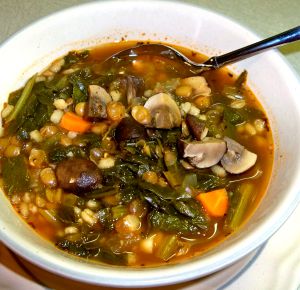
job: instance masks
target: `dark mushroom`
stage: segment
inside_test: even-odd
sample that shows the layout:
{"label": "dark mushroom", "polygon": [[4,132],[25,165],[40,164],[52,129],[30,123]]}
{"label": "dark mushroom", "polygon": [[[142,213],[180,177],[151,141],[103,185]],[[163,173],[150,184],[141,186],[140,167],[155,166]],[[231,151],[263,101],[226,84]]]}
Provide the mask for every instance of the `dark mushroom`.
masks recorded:
{"label": "dark mushroom", "polygon": [[59,187],[60,187],[67,191],[80,194],[90,191],[96,188],[100,185],[102,180],[102,176],[101,172],[98,168],[92,161],[78,158],[73,159],[65,160],[59,163],[56,168],[56,174]]}
{"label": "dark mushroom", "polygon": [[92,118],[105,118],[107,117],[106,106],[112,99],[105,89],[97,85],[89,85],[88,89],[89,93],[88,108],[87,113],[87,117]]}
{"label": "dark mushroom", "polygon": [[144,107],[148,109],[152,117],[153,122],[151,126],[156,128],[163,129],[170,129],[175,127],[179,127],[181,124],[181,117],[180,110],[178,106],[171,96],[165,93],[159,93],[149,98],[145,103]]}
{"label": "dark mushroom", "polygon": [[191,142],[181,141],[181,145],[183,148],[183,158],[187,158],[190,163],[198,168],[207,168],[212,166],[216,164],[220,161],[224,154],[226,150],[226,143],[222,140],[214,138],[205,138],[205,141],[193,141]]}
{"label": "dark mushroom", "polygon": [[188,127],[188,128],[194,137],[199,141],[206,137],[207,131],[208,131],[206,127],[205,126],[205,122],[202,121],[193,115],[187,114],[186,119],[186,123]]}
{"label": "dark mushroom", "polygon": [[131,117],[124,117],[118,125],[115,131],[115,139],[119,142],[120,142],[132,139],[145,139],[147,135],[146,134],[146,130],[144,126],[140,124]]}
{"label": "dark mushroom", "polygon": [[137,99],[139,99],[143,96],[144,88],[144,83],[143,79],[135,76],[129,76],[121,76],[115,79],[110,85],[110,91],[113,97],[114,98],[113,90],[118,92],[118,99],[114,99],[116,101],[120,101],[130,105],[137,103],[139,103]]}
{"label": "dark mushroom", "polygon": [[227,148],[227,152],[226,152],[221,160],[221,163],[225,170],[230,173],[235,174],[243,173],[255,165],[257,159],[257,155],[256,154],[249,151],[243,146],[230,138],[226,137],[224,137],[225,142],[226,140]]}

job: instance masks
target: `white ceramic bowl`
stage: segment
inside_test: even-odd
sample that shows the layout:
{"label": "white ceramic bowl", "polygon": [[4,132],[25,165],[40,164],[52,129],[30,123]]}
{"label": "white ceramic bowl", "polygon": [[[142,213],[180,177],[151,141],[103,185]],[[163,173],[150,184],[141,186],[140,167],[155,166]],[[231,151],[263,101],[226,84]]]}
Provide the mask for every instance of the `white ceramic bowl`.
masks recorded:
{"label": "white ceramic bowl", "polygon": [[[176,265],[163,266],[159,268],[131,269],[95,264],[58,251],[53,245],[40,237],[16,215],[4,194],[0,192],[0,238],[9,247],[22,256],[45,269],[71,278],[96,284],[126,287],[137,287],[170,284],[204,276],[228,266],[256,248],[268,239],[284,222],[295,208],[299,200],[298,182],[300,178],[300,113],[299,82],[288,65],[277,52],[272,51],[236,64],[231,68],[237,73],[247,68],[249,75],[249,84],[260,100],[267,112],[274,135],[275,147],[275,155],[274,168],[268,192],[250,221],[238,233],[233,235],[219,246],[201,256]],[[21,86],[33,74],[42,69],[53,60],[71,50],[119,40],[123,37],[129,40],[160,40],[192,48],[209,55],[227,52],[258,40],[253,33],[228,19],[204,9],[175,2],[137,1],[116,1],[112,2],[97,2],[76,7],[54,14],[39,21],[26,28],[5,42],[0,48],[0,90],[1,102],[5,101],[9,92]]]}

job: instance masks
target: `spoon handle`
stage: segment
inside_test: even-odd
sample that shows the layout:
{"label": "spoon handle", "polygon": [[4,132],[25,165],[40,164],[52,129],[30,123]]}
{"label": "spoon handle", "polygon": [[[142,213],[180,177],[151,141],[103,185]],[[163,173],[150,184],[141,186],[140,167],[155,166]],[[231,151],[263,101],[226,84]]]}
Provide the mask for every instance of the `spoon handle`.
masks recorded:
{"label": "spoon handle", "polygon": [[262,52],[268,49],[277,47],[284,44],[300,40],[300,26],[291,29],[284,32],[263,40],[242,48],[236,50],[219,56],[212,57],[204,63],[210,65],[215,69],[231,63],[233,63]]}

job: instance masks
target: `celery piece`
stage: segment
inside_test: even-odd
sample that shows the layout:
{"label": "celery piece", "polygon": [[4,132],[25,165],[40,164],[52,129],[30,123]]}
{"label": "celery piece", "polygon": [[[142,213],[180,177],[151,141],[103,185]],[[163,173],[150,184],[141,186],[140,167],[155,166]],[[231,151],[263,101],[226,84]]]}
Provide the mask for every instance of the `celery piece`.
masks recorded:
{"label": "celery piece", "polygon": [[118,219],[122,217],[127,214],[127,207],[122,205],[118,205],[111,208],[111,210],[113,219]]}
{"label": "celery piece", "polygon": [[177,171],[164,171],[163,173],[171,187],[176,188],[174,187],[180,186],[181,182],[181,177],[179,172]]}
{"label": "celery piece", "polygon": [[19,99],[18,100],[11,114],[7,117],[6,122],[9,122],[15,119],[26,103],[31,93],[33,86],[34,86],[37,75],[36,73],[35,75],[30,78],[26,84]]}
{"label": "celery piece", "polygon": [[61,221],[62,223],[67,224],[71,224],[76,222],[76,216],[74,211],[74,207],[72,206],[60,205],[58,208],[56,213],[55,214],[55,218]]}
{"label": "celery piece", "polygon": [[78,196],[74,195],[76,194],[69,193],[71,194],[64,194],[63,196],[63,200],[62,204],[66,206],[71,206],[69,207],[75,206],[78,199]]}
{"label": "celery piece", "polygon": [[185,188],[187,187],[192,188],[196,188],[198,184],[198,182],[197,175],[194,173],[190,173],[185,175],[182,183],[182,187]]}
{"label": "celery piece", "polygon": [[57,215],[55,210],[51,209],[53,210],[43,209],[39,209],[39,213],[49,222],[54,224],[58,224],[59,222],[56,215]]}
{"label": "celery piece", "polygon": [[231,232],[236,230],[241,224],[242,223],[249,204],[251,199],[254,187],[254,185],[250,183],[245,183],[240,186],[238,194],[239,194],[238,199],[236,204],[229,214],[225,222],[225,228]]}
{"label": "celery piece", "polygon": [[165,261],[167,261],[169,260],[175,255],[179,248],[179,244],[178,239],[176,235],[167,235],[162,238],[156,251],[155,256]]}

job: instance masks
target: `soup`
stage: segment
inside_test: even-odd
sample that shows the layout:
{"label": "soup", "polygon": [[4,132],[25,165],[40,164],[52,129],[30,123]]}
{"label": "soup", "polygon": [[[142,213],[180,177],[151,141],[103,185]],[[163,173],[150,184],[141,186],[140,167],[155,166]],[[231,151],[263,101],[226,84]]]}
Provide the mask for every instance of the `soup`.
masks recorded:
{"label": "soup", "polygon": [[[11,93],[2,111],[3,135],[0,139],[1,165],[1,184],[16,211],[40,234],[61,249],[77,256],[115,265],[140,266],[150,266],[176,262],[203,253],[236,231],[252,213],[265,192],[271,173],[273,157],[272,135],[263,109],[247,85],[247,71],[236,77],[226,69],[204,72],[199,76],[187,65],[155,50],[150,51],[139,48],[139,54],[121,57],[107,58],[118,51],[141,43],[134,42],[121,42],[81,51],[72,51],[64,57],[53,62],[45,71],[30,78],[23,88]],[[178,48],[192,59],[199,61],[205,59],[201,54],[186,49]]]}

